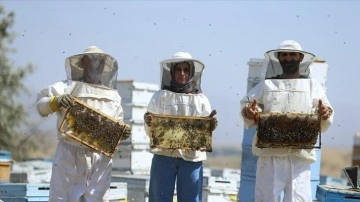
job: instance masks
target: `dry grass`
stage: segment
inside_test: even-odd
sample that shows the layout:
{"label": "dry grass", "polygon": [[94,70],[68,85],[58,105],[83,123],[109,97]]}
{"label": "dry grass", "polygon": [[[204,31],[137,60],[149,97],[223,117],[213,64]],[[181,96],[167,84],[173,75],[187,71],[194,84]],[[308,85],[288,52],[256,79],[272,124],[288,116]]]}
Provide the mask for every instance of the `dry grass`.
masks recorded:
{"label": "dry grass", "polygon": [[352,148],[348,149],[328,148],[322,148],[321,163],[321,168],[320,172],[322,176],[323,175],[334,177],[341,177],[342,175],[342,169],[345,167],[352,166]]}
{"label": "dry grass", "polygon": [[220,156],[218,157],[213,158],[209,158],[205,161],[204,162],[204,166],[210,168],[225,168],[240,169],[241,161],[241,156],[237,157],[232,156],[228,157],[224,156]]}

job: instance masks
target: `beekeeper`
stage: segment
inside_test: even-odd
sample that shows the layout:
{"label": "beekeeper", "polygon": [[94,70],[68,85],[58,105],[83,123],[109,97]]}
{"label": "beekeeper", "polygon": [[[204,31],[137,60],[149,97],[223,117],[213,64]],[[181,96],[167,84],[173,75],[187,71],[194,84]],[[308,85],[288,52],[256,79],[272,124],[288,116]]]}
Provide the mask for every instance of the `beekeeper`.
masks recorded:
{"label": "beekeeper", "polygon": [[[161,69],[161,90],[155,92],[150,101],[147,108],[148,112],[144,116],[146,130],[149,136],[148,128],[151,124],[152,119],[151,114],[157,114],[181,116],[191,116],[200,117],[209,116],[212,110],[209,100],[201,90],[201,78],[205,65],[200,61],[192,58],[191,54],[186,52],[177,52],[169,59],[165,60],[160,63]],[[197,202],[202,201],[203,169],[202,161],[206,160],[206,152],[182,149],[171,150],[167,149],[153,148],[149,151],[154,154],[152,161],[149,191],[149,202],[160,202],[158,201],[168,202],[173,201],[174,189],[176,184],[177,202],[188,202],[190,201]],[[217,122],[214,116],[213,120],[215,128]]]}
{"label": "beekeeper", "polygon": [[[37,111],[43,117],[49,116],[55,112],[57,116],[57,128],[59,129],[67,109],[74,104],[72,98],[75,97],[96,109],[117,120],[123,120],[123,110],[121,104],[121,98],[118,92],[115,88],[118,69],[117,61],[110,55],[104,52],[95,46],[90,46],[82,53],[68,57],[65,61],[65,68],[67,76],[67,80],[58,82],[40,91],[37,97]],[[49,201],[83,201],[92,202],[106,201],[111,180],[112,159],[106,156],[92,150],[66,135],[58,131],[58,143],[53,161]]]}
{"label": "beekeeper", "polygon": [[[321,132],[326,131],[333,119],[334,114],[332,106],[327,98],[324,90],[319,82],[310,77],[310,67],[316,56],[309,52],[303,51],[299,43],[293,40],[286,40],[281,43],[279,49],[271,50],[265,53],[265,62],[266,68],[265,79],[253,88],[249,92],[241,101],[241,114],[246,128],[250,128],[256,125],[258,118],[258,113],[262,112],[267,113],[271,112],[288,113],[319,113],[321,120]],[[256,147],[257,136],[255,134],[252,149],[254,155],[258,156],[256,176],[255,201],[278,202],[280,200],[282,192],[284,196],[284,201],[301,201],[305,202],[312,201],[311,185],[310,180],[310,164],[316,161],[315,149],[266,148],[260,148]]]}

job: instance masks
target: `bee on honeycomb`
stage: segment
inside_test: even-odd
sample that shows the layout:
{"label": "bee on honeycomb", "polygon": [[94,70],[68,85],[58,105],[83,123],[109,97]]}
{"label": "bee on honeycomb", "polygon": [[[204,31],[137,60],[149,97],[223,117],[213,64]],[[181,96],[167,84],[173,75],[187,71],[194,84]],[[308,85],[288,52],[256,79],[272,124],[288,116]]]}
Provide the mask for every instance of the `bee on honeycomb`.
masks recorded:
{"label": "bee on honeycomb", "polygon": [[317,141],[320,133],[320,124],[319,119],[317,115],[311,114],[295,114],[274,113],[270,114],[266,114],[260,115],[260,117],[257,130],[258,134],[258,140],[256,146],[260,148],[282,148],[305,149],[309,149],[313,148]]}
{"label": "bee on honeycomb", "polygon": [[153,117],[152,128],[150,129],[151,133],[151,147],[163,148],[172,149],[187,149],[212,152],[212,130],[208,129],[211,127],[211,119],[207,118],[187,118],[171,117],[154,115]]}
{"label": "bee on honeycomb", "polygon": [[71,132],[66,132],[67,135],[90,147],[91,148],[100,152],[112,158],[117,147],[121,140],[128,138],[131,133],[130,127],[126,124],[119,122],[117,122],[90,108],[81,103],[77,102],[74,106],[69,108],[67,112],[62,125],[64,125],[66,120],[67,126]]}

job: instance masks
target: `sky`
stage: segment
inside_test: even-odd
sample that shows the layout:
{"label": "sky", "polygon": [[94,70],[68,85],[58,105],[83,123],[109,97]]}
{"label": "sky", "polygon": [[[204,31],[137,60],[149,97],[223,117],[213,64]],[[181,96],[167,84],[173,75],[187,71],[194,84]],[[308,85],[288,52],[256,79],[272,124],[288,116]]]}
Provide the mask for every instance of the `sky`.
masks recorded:
{"label": "sky", "polygon": [[[180,51],[190,52],[194,58],[203,62],[206,66],[202,78],[202,89],[216,111],[219,124],[214,133],[214,146],[221,145],[241,146],[243,138],[243,124],[240,118],[240,101],[247,91],[248,63],[251,58],[264,58],[264,52],[277,48],[283,40],[292,39],[298,41],[304,50],[312,53],[326,60],[329,68],[326,85],[328,97],[335,111],[334,122],[322,136],[322,146],[327,147],[352,148],[356,132],[360,132],[359,81],[360,70],[359,63],[360,31],[358,25],[360,2],[355,1],[193,1],[37,1],[1,0],[0,5],[4,6],[7,11],[15,11],[15,23],[12,29],[16,34],[15,42],[10,45],[18,51],[9,55],[16,67],[21,67],[32,62],[37,70],[26,78],[25,83],[32,92],[32,99],[24,98],[20,101],[26,103],[30,114],[40,123],[47,123],[52,118],[42,118],[36,114],[35,107],[36,94],[40,90],[58,81],[66,79],[64,67],[65,58],[81,52],[90,45],[95,45],[116,58],[119,64],[118,80],[131,80],[142,83],[160,84],[160,61],[170,58],[173,53]],[[55,120],[45,125],[53,124],[55,129]]]}

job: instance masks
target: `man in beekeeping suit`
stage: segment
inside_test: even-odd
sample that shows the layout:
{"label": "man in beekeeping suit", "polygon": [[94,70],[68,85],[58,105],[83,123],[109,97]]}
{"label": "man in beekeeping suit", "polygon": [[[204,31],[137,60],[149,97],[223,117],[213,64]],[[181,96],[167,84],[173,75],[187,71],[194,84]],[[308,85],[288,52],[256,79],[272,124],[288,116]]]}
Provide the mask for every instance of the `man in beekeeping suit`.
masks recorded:
{"label": "man in beekeeping suit", "polygon": [[[200,85],[204,64],[198,60],[192,58],[191,54],[186,52],[177,52],[169,59],[165,60],[160,63],[161,69],[161,89],[153,95],[148,105],[148,111],[144,116],[146,130],[149,134],[148,128],[151,124],[152,119],[151,114],[157,114],[181,116],[189,116],[202,117],[209,116],[212,111],[209,100],[201,90]],[[196,151],[184,149],[175,149],[175,150],[155,148],[151,148],[150,152],[154,154],[152,161],[149,192],[149,202],[172,202],[176,183],[177,202],[198,202],[202,200],[203,170],[203,166],[202,161],[206,160],[206,151]],[[212,129],[214,130],[217,122],[214,116],[212,120],[214,126]]]}
{"label": "man in beekeeping suit", "polygon": [[[105,53],[95,46],[90,46],[82,53],[68,57],[65,62],[67,76],[67,80],[58,82],[40,91],[37,97],[37,110],[42,117],[49,116],[55,112],[57,116],[57,127],[59,129],[67,109],[74,104],[72,97],[75,97],[116,120],[123,120],[123,110],[121,104],[121,98],[115,87],[117,77],[118,67],[117,61],[110,55]],[[59,131],[58,132],[58,142],[53,162],[49,201],[84,201],[91,202],[108,201],[107,196],[111,181],[112,159],[95,151]],[[122,138],[126,139],[131,131],[127,131],[127,135]]]}
{"label": "man in beekeeping suit", "polygon": [[[303,51],[299,43],[293,40],[286,40],[281,43],[279,49],[269,51],[265,53],[265,64],[267,65],[265,79],[253,88],[249,92],[241,101],[241,114],[246,128],[250,128],[256,125],[258,120],[258,113],[262,112],[267,113],[273,112],[284,113],[306,113],[311,114],[318,113],[321,119],[320,123],[322,132],[326,131],[332,121],[334,113],[330,103],[321,84],[317,81],[309,77],[310,70],[309,65],[315,60],[315,55],[308,52]],[[255,135],[252,148],[253,154],[259,157],[257,164],[255,194],[255,202],[276,202],[280,201],[282,192],[284,197],[284,201],[300,201],[307,202],[312,201],[310,174],[310,164],[316,160],[315,149],[266,148],[260,148],[256,147],[257,135]]]}

